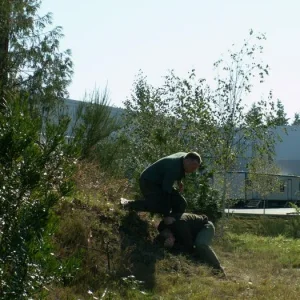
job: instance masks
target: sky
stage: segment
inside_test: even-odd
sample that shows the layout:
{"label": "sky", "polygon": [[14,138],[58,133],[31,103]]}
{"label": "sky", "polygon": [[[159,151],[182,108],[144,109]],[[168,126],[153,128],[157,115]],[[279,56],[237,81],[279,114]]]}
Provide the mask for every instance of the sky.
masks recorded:
{"label": "sky", "polygon": [[160,86],[169,70],[173,69],[176,75],[184,77],[190,69],[195,69],[199,78],[206,78],[209,82],[214,76],[213,63],[236,44],[240,44],[248,35],[250,29],[266,34],[267,39],[264,44],[263,61],[270,66],[270,75],[263,85],[255,85],[252,94],[245,100],[249,106],[253,101],[258,101],[272,90],[274,98],[282,101],[288,117],[293,119],[295,112],[300,112],[300,0],[294,0],[183,0],[88,0],[84,1],[74,0],[43,0],[40,13],[53,12],[53,25],[63,26],[64,37],[61,41],[61,50],[71,49],[74,66],[74,73],[72,83],[69,87],[69,99],[82,100],[86,91],[90,92],[96,87],[102,90],[107,86],[112,106],[123,107],[123,101],[130,96],[134,79],[141,69],[151,85]]}

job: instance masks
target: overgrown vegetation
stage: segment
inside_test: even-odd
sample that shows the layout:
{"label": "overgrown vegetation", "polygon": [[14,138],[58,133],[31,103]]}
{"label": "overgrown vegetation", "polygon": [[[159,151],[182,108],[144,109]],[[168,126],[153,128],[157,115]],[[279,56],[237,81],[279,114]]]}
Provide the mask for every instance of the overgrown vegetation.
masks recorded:
{"label": "overgrown vegetation", "polygon": [[[0,216],[1,232],[0,237],[1,289],[0,294],[3,299],[8,299],[28,296],[28,292],[36,287],[40,287],[46,279],[41,274],[40,266],[32,260],[33,254],[41,249],[43,231],[46,226],[51,209],[58,201],[69,193],[72,187],[71,174],[75,161],[70,148],[64,141],[64,133],[68,122],[63,117],[56,125],[49,123],[43,124],[41,117],[32,120],[27,100],[20,97],[16,96],[7,98],[9,101],[0,118],[0,184],[1,188],[0,195],[1,199]],[[44,124],[43,136],[39,135]]]}
{"label": "overgrown vegetation", "polygon": [[[58,252],[54,255],[61,261],[77,261],[73,269],[79,268],[70,281],[48,285],[43,294],[46,299],[106,299],[221,299],[228,298],[241,299],[246,297],[257,299],[297,299],[300,287],[297,282],[297,274],[300,261],[298,255],[299,240],[294,238],[297,234],[295,222],[299,225],[299,216],[292,216],[284,218],[252,217],[234,217],[230,218],[223,238],[216,237],[213,246],[227,272],[227,279],[220,279],[214,276],[207,267],[184,255],[169,253],[155,244],[154,239],[156,232],[155,226],[160,219],[144,214],[129,213],[120,210],[117,202],[109,201],[118,197],[117,192],[125,188],[122,182],[113,183],[114,188],[110,187],[109,192],[102,188],[98,189],[98,199],[70,199],[58,208],[58,214],[66,215],[67,219],[62,219],[54,236]],[[280,290],[284,288],[285,294]],[[217,237],[219,229],[217,226]]]}
{"label": "overgrown vegetation", "polygon": [[119,122],[120,124],[120,119],[116,116],[111,116],[111,109],[109,106],[109,96],[106,88],[102,94],[99,89],[94,89],[90,94],[86,94],[82,102],[78,106],[71,130],[71,134],[74,138],[73,143],[81,148],[80,159],[99,160],[102,166],[110,159],[105,157],[105,154],[108,155],[106,148],[105,153],[101,153],[98,149],[99,144],[110,139],[112,133],[120,129]]}
{"label": "overgrown vegetation", "polygon": [[70,82],[73,71],[72,66],[71,54],[70,50],[60,51],[60,41],[63,36],[61,26],[52,27],[52,17],[51,12],[44,16],[39,16],[39,9],[41,4],[41,0],[28,0],[30,1],[16,0],[12,1],[6,0],[0,0],[0,103],[3,105],[6,95],[15,91],[21,91],[29,97],[28,101],[35,102],[40,102],[48,106],[52,105],[60,99],[67,96],[66,88]]}
{"label": "overgrown vegetation", "polygon": [[[103,94],[97,89],[85,97],[77,112],[77,118],[63,109],[63,99],[72,74],[70,51],[59,52],[59,41],[62,35],[60,26],[48,31],[52,15],[38,16],[40,1],[16,1],[2,0],[0,12],[0,220],[0,299],[221,299],[228,298],[283,299],[296,299],[299,289],[295,274],[300,264],[297,254],[300,222],[298,215],[283,219],[254,218],[250,219],[232,218],[222,228],[219,221],[224,210],[227,186],[225,177],[221,194],[212,188],[210,181],[216,171],[223,174],[246,164],[245,158],[251,141],[259,158],[272,158],[272,147],[275,140],[271,130],[274,125],[288,123],[280,100],[275,108],[271,93],[268,99],[260,101],[247,111],[243,103],[243,96],[251,91],[252,77],[257,75],[260,82],[268,72],[268,67],[256,60],[263,48],[264,35],[254,37],[252,30],[240,51],[229,53],[229,61],[219,60],[215,66],[220,67],[215,88],[208,86],[204,79],[198,79],[194,69],[184,78],[180,78],[171,70],[161,87],[152,87],[141,72],[133,85],[132,96],[125,102],[126,110],[121,124],[111,113],[107,89]],[[159,216],[123,211],[118,202],[121,196],[135,198],[139,196],[137,181],[140,171],[159,158],[178,151],[198,151],[207,165],[200,172],[186,177],[185,194],[189,204],[189,211],[204,213],[216,223],[218,231],[214,246],[228,275],[226,281],[214,276],[207,267],[182,254],[168,252],[157,245],[155,239]],[[253,159],[251,166],[263,165]],[[220,236],[220,227],[224,233]]]}

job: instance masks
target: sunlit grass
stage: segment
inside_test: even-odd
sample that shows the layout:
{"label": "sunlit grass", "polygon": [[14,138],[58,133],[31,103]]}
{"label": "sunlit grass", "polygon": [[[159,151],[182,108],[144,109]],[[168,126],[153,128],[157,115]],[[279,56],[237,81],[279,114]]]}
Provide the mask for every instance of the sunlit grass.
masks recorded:
{"label": "sunlit grass", "polygon": [[[230,217],[225,223],[224,235],[220,238],[218,225],[213,247],[226,271],[227,279],[213,275],[209,268],[183,255],[174,255],[154,245],[153,238],[156,233],[155,227],[160,218],[146,213],[132,214],[123,210],[118,203],[120,196],[124,195],[126,184],[122,181],[107,180],[105,186],[97,185],[99,180],[97,171],[90,177],[79,177],[82,187],[73,198],[61,203],[56,212],[60,219],[55,237],[56,249],[55,255],[61,260],[73,261],[80,266],[74,277],[64,285],[60,284],[49,286],[37,299],[66,299],[70,300],[87,299],[117,300],[126,299],[183,300],[206,299],[298,299],[300,292],[300,239],[293,238],[300,227],[299,217],[291,219],[258,217],[245,218]],[[91,178],[95,184],[87,185]]]}
{"label": "sunlit grass", "polygon": [[[183,255],[173,255],[166,253],[156,260],[153,270],[154,286],[148,291],[141,282],[140,286],[120,284],[115,276],[107,275],[107,279],[103,283],[106,287],[93,290],[94,299],[168,299],[264,299],[298,299],[300,291],[299,278],[300,272],[298,268],[300,264],[300,240],[289,238],[284,236],[272,237],[260,236],[250,233],[238,234],[227,231],[222,239],[216,239],[213,246],[226,270],[227,278],[223,279],[212,275],[210,269],[193,261]],[[88,281],[74,289],[74,295],[70,294],[70,288],[68,292],[68,297],[58,299],[93,299],[90,295],[82,292],[89,286]],[[82,298],[74,297],[80,294]],[[106,294],[102,297],[106,289]],[[117,262],[117,256],[114,261]],[[123,255],[120,253],[115,255]]]}

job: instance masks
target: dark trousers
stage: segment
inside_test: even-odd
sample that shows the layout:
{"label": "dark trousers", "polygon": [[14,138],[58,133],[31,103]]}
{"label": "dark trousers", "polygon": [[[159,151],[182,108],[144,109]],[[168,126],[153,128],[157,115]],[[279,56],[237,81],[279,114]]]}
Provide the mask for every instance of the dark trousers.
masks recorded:
{"label": "dark trousers", "polygon": [[173,188],[170,194],[163,191],[162,186],[142,178],[141,177],[139,182],[140,186],[140,189],[144,197],[144,200],[139,200],[129,203],[129,208],[136,211],[142,211],[156,213],[160,213],[166,216],[172,213],[184,213],[187,205],[187,203],[185,199],[178,191]]}
{"label": "dark trousers", "polygon": [[215,269],[220,269],[221,267],[220,262],[217,256],[213,250],[210,246],[212,242],[212,240],[215,234],[215,228],[212,222],[209,221],[204,227],[204,228],[200,230],[196,237],[195,244],[196,249],[195,250],[197,254],[202,261]]}

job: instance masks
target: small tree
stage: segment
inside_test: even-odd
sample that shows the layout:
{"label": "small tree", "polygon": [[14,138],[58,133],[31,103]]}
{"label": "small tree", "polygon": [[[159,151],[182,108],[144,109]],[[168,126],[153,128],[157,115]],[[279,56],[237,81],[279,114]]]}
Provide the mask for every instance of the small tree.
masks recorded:
{"label": "small tree", "polygon": [[187,78],[179,78],[172,72],[166,76],[164,85],[158,89],[148,84],[146,77],[141,72],[135,81],[131,98],[125,101],[125,135],[128,137],[129,145],[128,157],[131,163],[127,164],[131,167],[130,175],[134,177],[138,175],[142,169],[151,163],[162,157],[178,151],[199,151],[201,154],[206,149],[208,133],[206,124],[209,119],[209,109],[204,95],[205,91],[203,83],[203,80],[197,80],[193,70]]}
{"label": "small tree", "polygon": [[119,129],[119,125],[118,124],[120,121],[117,117],[112,115],[112,109],[109,105],[109,97],[107,89],[101,94],[98,88],[89,94],[86,94],[83,101],[78,106],[75,119],[72,130],[74,137],[73,143],[81,147],[81,159],[95,159],[97,156],[96,150],[98,144],[108,137],[115,131]]}
{"label": "small tree", "polygon": [[61,27],[49,28],[52,24],[52,16],[49,12],[46,16],[39,16],[38,11],[41,4],[41,0],[30,0],[26,1],[20,0],[0,0],[0,89],[1,103],[3,104],[6,93],[15,90],[23,91],[31,102],[38,101],[48,105],[66,96],[67,92],[66,88],[70,82],[73,71],[70,50],[61,52],[59,48],[59,41],[63,36]]}
{"label": "small tree", "polygon": [[276,105],[275,111],[275,115],[273,117],[268,119],[268,122],[272,124],[272,125],[279,126],[284,126],[288,125],[289,118],[287,118],[287,115],[284,109],[284,106],[280,100],[278,98]]}
{"label": "small tree", "polygon": [[300,125],[300,114],[299,113],[295,113],[294,115],[294,119],[292,123],[292,125]]}
{"label": "small tree", "polygon": [[62,117],[56,124],[48,122],[44,126],[43,139],[41,135],[43,122],[41,118],[32,119],[27,99],[23,99],[18,96],[14,96],[9,99],[7,106],[0,115],[0,230],[0,280],[1,284],[0,299],[29,299],[31,293],[40,288],[48,279],[43,276],[40,266],[35,263],[32,250],[39,251],[34,245],[42,248],[43,242],[42,237],[51,211],[54,205],[71,191],[72,185],[71,176],[76,162],[71,149],[65,142],[65,132],[68,125],[68,119]]}
{"label": "small tree", "polygon": [[222,214],[221,209],[220,194],[218,190],[212,185],[213,172],[201,172],[201,174],[195,173],[190,175],[186,180],[190,181],[186,188],[184,193],[187,200],[189,204],[188,211],[198,214],[203,214],[207,215],[210,221],[215,222],[221,218]]}
{"label": "small tree", "polygon": [[219,72],[216,78],[217,82],[217,87],[212,97],[211,101],[213,105],[213,113],[216,126],[215,134],[213,138],[215,142],[214,151],[212,162],[223,176],[222,200],[223,206],[222,212],[225,211],[227,188],[227,172],[242,169],[246,166],[246,161],[242,160],[253,146],[260,153],[272,152],[275,140],[272,131],[268,130],[274,125],[264,122],[272,115],[273,109],[272,94],[271,92],[267,100],[261,100],[253,107],[250,114],[245,112],[245,104],[244,97],[251,93],[253,84],[253,80],[257,79],[261,84],[264,80],[264,78],[269,72],[269,66],[264,64],[260,61],[259,56],[263,50],[261,42],[265,40],[265,36],[261,33],[255,37],[251,29],[249,39],[244,41],[244,44],[238,52],[229,51],[229,60],[222,59],[216,62],[215,66]]}
{"label": "small tree", "polygon": [[72,63],[69,50],[60,53],[59,42],[62,36],[61,27],[49,28],[51,24],[51,14],[41,17],[37,13],[42,1],[36,0],[0,0],[0,165],[0,299],[29,299],[31,294],[45,283],[46,279],[40,267],[35,261],[33,257],[43,246],[43,233],[54,205],[71,191],[72,185],[71,177],[76,159],[71,146],[65,143],[65,132],[68,125],[69,119],[61,115],[53,115],[52,107],[67,95],[67,86],[70,82],[72,73]]}
{"label": "small tree", "polygon": [[248,111],[245,116],[246,122],[249,127],[259,126],[263,125],[263,116],[262,107],[259,105],[255,103],[253,103]]}
{"label": "small tree", "polygon": [[253,157],[249,164],[248,171],[249,169],[248,178],[248,184],[247,189],[256,192],[260,195],[264,202],[264,212],[265,214],[266,200],[267,196],[275,192],[279,191],[280,181],[277,175],[280,173],[280,169],[272,159],[266,155],[262,155],[264,156],[259,156]]}

